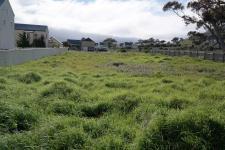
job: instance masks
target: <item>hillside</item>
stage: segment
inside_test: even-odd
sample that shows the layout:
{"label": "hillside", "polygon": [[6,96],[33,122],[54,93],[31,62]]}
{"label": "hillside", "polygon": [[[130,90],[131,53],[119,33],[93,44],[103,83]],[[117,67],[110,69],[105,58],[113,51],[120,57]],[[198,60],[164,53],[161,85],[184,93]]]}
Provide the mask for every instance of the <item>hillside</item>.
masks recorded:
{"label": "hillside", "polygon": [[69,52],[63,55],[50,57],[20,65],[0,69],[0,149],[56,149],[60,150],[65,149],[103,149],[108,150],[131,149],[214,149],[221,150],[225,148],[225,64],[201,60],[185,57],[171,57],[158,55],[154,56],[142,53],[93,53]]}

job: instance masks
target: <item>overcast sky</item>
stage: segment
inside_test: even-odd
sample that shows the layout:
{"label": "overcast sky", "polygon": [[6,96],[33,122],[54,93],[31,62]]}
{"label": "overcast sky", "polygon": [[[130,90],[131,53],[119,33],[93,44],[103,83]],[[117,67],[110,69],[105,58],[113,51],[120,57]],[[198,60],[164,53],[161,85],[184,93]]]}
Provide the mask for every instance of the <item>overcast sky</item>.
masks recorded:
{"label": "overcast sky", "polygon": [[163,4],[168,1],[164,0],[10,0],[10,1],[15,13],[15,21],[21,23],[39,24],[48,25],[52,30],[51,35],[53,31],[62,34],[67,31],[70,37],[77,37],[73,34],[80,33],[89,33],[95,35],[103,35],[123,37],[148,38],[153,37],[168,40],[175,36],[180,36],[184,37],[193,27],[187,27],[180,18],[171,13],[164,13],[162,10]]}

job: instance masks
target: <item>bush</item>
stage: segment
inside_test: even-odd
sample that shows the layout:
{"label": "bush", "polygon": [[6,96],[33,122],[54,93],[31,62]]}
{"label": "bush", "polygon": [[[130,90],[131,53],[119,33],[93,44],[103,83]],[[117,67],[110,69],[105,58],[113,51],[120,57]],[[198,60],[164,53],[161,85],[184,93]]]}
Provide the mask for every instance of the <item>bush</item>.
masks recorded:
{"label": "bush", "polygon": [[118,52],[124,53],[128,52],[128,50],[123,48],[121,49],[119,49]]}
{"label": "bush", "polygon": [[119,67],[125,65],[125,63],[121,62],[113,62],[112,65],[116,67]]}
{"label": "bush", "polygon": [[191,112],[190,114],[188,113],[180,115],[173,117],[169,117],[164,119],[158,120],[149,125],[149,129],[145,132],[144,137],[140,140],[139,147],[144,150],[151,149],[172,149],[176,150],[185,149],[216,149],[221,150],[225,148],[225,129],[224,125],[216,120],[212,119],[207,115],[198,114]]}
{"label": "bush", "polygon": [[111,110],[112,107],[111,106],[109,103],[102,103],[92,106],[87,106],[87,105],[82,107],[81,111],[83,116],[86,117],[92,117],[96,118],[100,117],[105,113]]}
{"label": "bush", "polygon": [[119,109],[121,111],[119,112],[125,113],[123,114],[129,113],[135,109],[137,106],[138,108],[138,106],[140,102],[142,100],[134,95],[130,94],[122,94],[124,95],[120,95],[116,97],[113,99],[115,107],[115,109]]}
{"label": "bush", "polygon": [[23,83],[27,84],[36,83],[34,82],[39,82],[41,80],[41,76],[35,73],[31,72],[29,73],[28,73],[24,75],[18,77],[18,80]]}

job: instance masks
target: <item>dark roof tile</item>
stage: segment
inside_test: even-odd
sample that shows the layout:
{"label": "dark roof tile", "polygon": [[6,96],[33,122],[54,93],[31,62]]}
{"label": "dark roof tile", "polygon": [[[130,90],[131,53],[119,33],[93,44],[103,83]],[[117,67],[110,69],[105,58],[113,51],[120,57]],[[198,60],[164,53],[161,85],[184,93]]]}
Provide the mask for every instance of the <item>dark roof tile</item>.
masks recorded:
{"label": "dark roof tile", "polygon": [[78,40],[68,39],[67,42],[70,46],[70,44],[75,45],[79,45],[81,42],[81,40]]}
{"label": "dark roof tile", "polygon": [[44,31],[48,30],[48,26],[40,25],[35,25],[27,24],[23,24],[15,23],[15,30],[19,30],[32,31]]}

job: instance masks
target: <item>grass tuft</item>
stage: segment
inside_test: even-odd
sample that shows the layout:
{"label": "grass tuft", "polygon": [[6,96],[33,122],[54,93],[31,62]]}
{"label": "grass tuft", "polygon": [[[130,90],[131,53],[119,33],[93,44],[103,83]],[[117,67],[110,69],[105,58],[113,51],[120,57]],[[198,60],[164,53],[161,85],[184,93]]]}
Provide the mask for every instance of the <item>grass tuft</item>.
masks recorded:
{"label": "grass tuft", "polygon": [[29,73],[22,75],[18,77],[18,81],[19,81],[26,84],[30,84],[41,81],[41,76],[38,74],[33,72],[29,72]]}
{"label": "grass tuft", "polygon": [[113,99],[115,109],[119,109],[119,111],[125,114],[132,112],[137,106],[138,108],[139,103],[140,105],[141,100],[140,98],[136,96],[129,93],[125,94],[124,94],[117,96],[114,98]]}
{"label": "grass tuft", "polygon": [[144,137],[140,141],[139,145],[140,149],[172,149],[176,150],[183,149],[225,149],[225,142],[224,144],[225,137],[224,135],[225,131],[225,126],[216,120],[211,118],[205,114],[204,115],[200,114],[193,114],[185,113],[183,114],[174,116],[163,119],[162,118],[156,121],[150,125],[148,130],[146,131]]}

